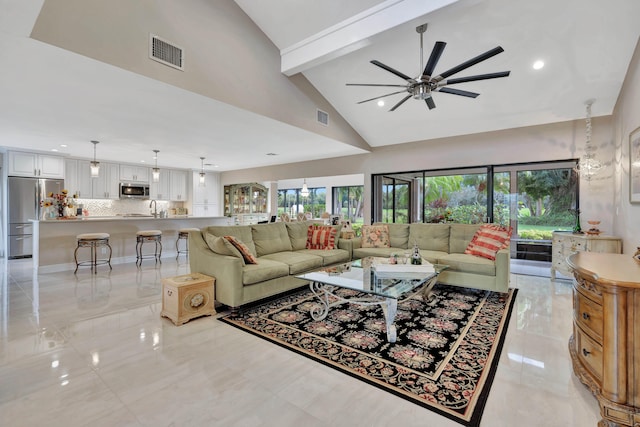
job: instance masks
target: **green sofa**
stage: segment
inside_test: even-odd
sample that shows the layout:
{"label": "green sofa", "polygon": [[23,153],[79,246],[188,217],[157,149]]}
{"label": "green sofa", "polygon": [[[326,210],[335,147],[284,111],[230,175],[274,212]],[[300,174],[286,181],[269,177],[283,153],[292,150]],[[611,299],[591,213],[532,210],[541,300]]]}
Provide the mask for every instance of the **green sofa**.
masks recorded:
{"label": "green sofa", "polygon": [[500,292],[508,292],[510,273],[510,257],[509,248],[498,250],[495,261],[464,253],[467,247],[480,225],[458,224],[451,223],[435,224],[414,223],[410,224],[397,224],[389,223],[390,247],[380,248],[362,248],[362,238],[356,238],[352,240],[352,255],[354,259],[370,256],[378,256],[387,257],[393,254],[401,254],[413,248],[414,243],[418,244],[422,257],[432,263],[445,264],[450,266],[439,275],[438,282],[457,286],[485,289]]}
{"label": "green sofa", "polygon": [[[306,249],[307,233],[309,225],[318,223],[313,221],[288,222],[281,222],[242,226],[210,226],[198,231],[189,231],[189,251],[190,271],[215,277],[215,289],[216,301],[230,307],[234,311],[243,305],[302,286],[308,283],[294,276],[325,266],[351,261],[351,241],[336,238],[338,248],[330,250],[316,250]],[[258,260],[258,264],[245,264],[241,257],[224,254],[224,250],[214,252],[207,242],[207,238],[227,236],[234,236],[248,247],[250,251]],[[339,236],[340,226],[335,226]]]}

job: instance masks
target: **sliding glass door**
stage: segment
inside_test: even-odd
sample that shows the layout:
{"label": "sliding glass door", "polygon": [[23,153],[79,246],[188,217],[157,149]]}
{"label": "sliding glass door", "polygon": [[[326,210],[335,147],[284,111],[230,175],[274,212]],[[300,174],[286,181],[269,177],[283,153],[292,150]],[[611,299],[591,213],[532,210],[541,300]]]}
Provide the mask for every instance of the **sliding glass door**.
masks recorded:
{"label": "sliding glass door", "polygon": [[372,210],[373,222],[392,222],[397,223],[424,222],[428,223],[451,222],[472,224],[490,222],[513,227],[513,238],[520,241],[550,241],[552,230],[571,230],[575,222],[575,209],[579,207],[579,191],[575,160],[505,165],[445,170],[430,170],[379,175],[373,175]]}

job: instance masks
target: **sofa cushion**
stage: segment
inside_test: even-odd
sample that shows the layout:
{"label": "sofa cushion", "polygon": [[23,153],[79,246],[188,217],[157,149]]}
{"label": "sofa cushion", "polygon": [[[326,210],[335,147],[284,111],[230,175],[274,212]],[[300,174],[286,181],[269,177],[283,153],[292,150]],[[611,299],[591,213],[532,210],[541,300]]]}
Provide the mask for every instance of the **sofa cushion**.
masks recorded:
{"label": "sofa cushion", "polygon": [[475,234],[482,224],[450,224],[450,253],[464,253]]}
{"label": "sofa cushion", "polygon": [[419,250],[420,254],[422,258],[433,264],[443,264],[443,263],[439,261],[444,257],[448,255],[448,253],[440,251],[424,250]]}
{"label": "sofa cushion", "polygon": [[242,254],[233,244],[223,237],[216,236],[209,233],[205,233],[205,241],[210,249],[214,252],[221,255],[225,255],[234,256],[240,258],[244,265],[244,258]]}
{"label": "sofa cushion", "polygon": [[466,254],[448,254],[439,257],[439,263],[444,264],[449,266],[449,270],[454,271],[460,271],[468,273],[472,273],[491,276],[496,276],[496,271],[495,262],[488,259]]}
{"label": "sofa cushion", "polygon": [[258,262],[256,258],[245,244],[235,237],[233,236],[222,236],[241,253],[245,263],[248,264],[257,264]]}
{"label": "sofa cushion", "polygon": [[506,248],[509,244],[512,231],[511,227],[507,228],[494,224],[483,224],[477,231],[466,250],[465,249],[465,254],[473,255],[489,259],[490,260],[495,260],[497,251],[501,249]]}
{"label": "sofa cushion", "polygon": [[258,264],[248,264],[243,267],[243,272],[242,281],[243,285],[250,285],[281,277],[285,277],[289,275],[289,267],[287,264],[262,258]]}
{"label": "sofa cushion", "polygon": [[412,223],[409,227],[409,247],[413,247],[414,243],[418,244],[419,249],[438,251],[449,253],[449,246],[450,228],[449,224],[434,224]]}
{"label": "sofa cushion", "polygon": [[287,231],[293,251],[305,249],[307,240],[308,228],[309,225],[313,225],[313,222],[301,221],[296,221],[294,222],[288,222],[284,223],[286,227]]}
{"label": "sofa cushion", "polygon": [[342,262],[346,262],[350,261],[350,252],[344,249],[324,250],[318,250],[306,249],[301,251],[297,251],[298,253],[302,253],[320,257],[322,260],[322,265],[325,266],[334,264]]}
{"label": "sofa cushion", "polygon": [[[312,254],[301,251],[288,251],[286,252],[279,252],[266,255],[260,258],[260,260],[266,259],[283,263],[289,265],[289,274],[293,275],[316,268],[323,267],[323,258]],[[321,253],[326,251],[317,251]]]}
{"label": "sofa cushion", "polygon": [[381,224],[377,225],[363,225],[361,230],[362,236],[362,244],[361,242],[363,248],[387,248],[391,247],[389,235],[389,229],[388,224]]}
{"label": "sofa cushion", "polygon": [[336,248],[336,242],[337,230],[335,226],[313,225],[308,226],[306,249],[316,249],[331,250]]}
{"label": "sofa cushion", "polygon": [[292,247],[285,223],[281,222],[275,222],[277,223],[261,224],[251,226],[252,234],[252,238],[255,245],[257,257],[261,257],[273,253],[285,251],[291,251]]}
{"label": "sofa cushion", "polygon": [[[409,246],[409,224],[391,223],[385,223],[388,227],[389,233],[390,246],[394,248],[398,248],[407,249]],[[384,223],[375,223],[372,225],[380,225]]]}
{"label": "sofa cushion", "polygon": [[245,244],[249,249],[254,256],[257,256],[255,245],[253,241],[252,235],[252,231],[250,226],[209,226],[204,229],[203,232],[207,232],[212,234],[216,236],[234,236]]}
{"label": "sofa cushion", "polygon": [[399,253],[403,253],[403,251],[400,251],[399,248],[353,248],[353,259],[359,259],[364,258],[369,256],[382,257],[386,258],[393,254]]}

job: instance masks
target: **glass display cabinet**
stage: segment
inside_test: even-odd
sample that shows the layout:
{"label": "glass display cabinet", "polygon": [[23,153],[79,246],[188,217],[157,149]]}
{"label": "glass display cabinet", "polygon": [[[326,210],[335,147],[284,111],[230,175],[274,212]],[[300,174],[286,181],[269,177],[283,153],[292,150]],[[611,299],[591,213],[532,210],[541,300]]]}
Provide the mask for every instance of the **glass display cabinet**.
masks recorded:
{"label": "glass display cabinet", "polygon": [[259,222],[268,220],[268,189],[263,185],[256,183],[245,183],[241,184],[228,185],[224,187],[224,214],[234,218],[236,224],[254,224]]}

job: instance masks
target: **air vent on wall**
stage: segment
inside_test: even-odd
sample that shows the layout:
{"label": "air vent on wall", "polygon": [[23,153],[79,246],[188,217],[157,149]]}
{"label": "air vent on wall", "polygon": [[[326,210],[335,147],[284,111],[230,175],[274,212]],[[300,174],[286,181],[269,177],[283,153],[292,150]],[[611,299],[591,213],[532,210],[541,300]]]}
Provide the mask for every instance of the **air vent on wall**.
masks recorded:
{"label": "air vent on wall", "polygon": [[149,55],[151,59],[174,68],[181,70],[183,70],[184,58],[183,49],[170,42],[159,37],[151,33],[150,36]]}
{"label": "air vent on wall", "polygon": [[328,126],[329,118],[329,117],[328,113],[318,109],[317,112],[317,121],[321,124]]}

